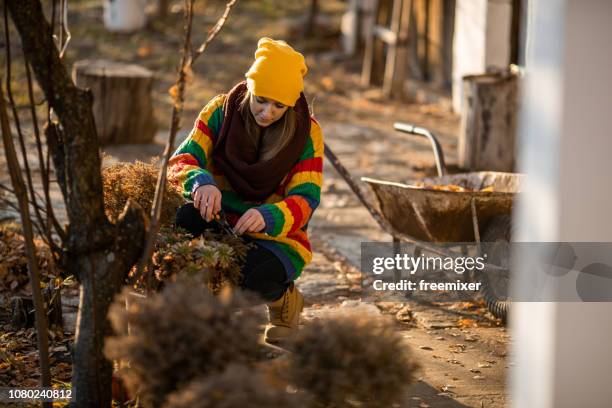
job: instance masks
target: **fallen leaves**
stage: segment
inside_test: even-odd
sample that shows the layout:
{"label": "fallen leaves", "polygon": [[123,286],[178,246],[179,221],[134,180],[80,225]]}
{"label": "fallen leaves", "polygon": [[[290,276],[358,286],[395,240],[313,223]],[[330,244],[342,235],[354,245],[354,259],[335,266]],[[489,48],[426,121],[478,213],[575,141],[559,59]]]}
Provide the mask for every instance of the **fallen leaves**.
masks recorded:
{"label": "fallen leaves", "polygon": [[414,316],[412,311],[409,306],[404,306],[403,308],[399,310],[396,314],[396,319],[401,323],[412,323],[414,320]]}
{"label": "fallen leaves", "polygon": [[[38,360],[38,352],[35,328],[30,328],[11,331],[11,325],[2,325],[0,329],[2,333],[0,337],[0,384],[10,387],[34,387],[39,385],[40,371]],[[50,339],[51,362],[51,375],[54,381],[70,381],[72,373],[72,366],[68,363],[70,359],[69,346],[69,340],[60,340],[54,341]],[[59,339],[64,336],[55,336]]]}
{"label": "fallen leaves", "polygon": [[151,46],[150,42],[139,47],[137,51],[137,56],[140,58],[144,58],[149,57],[152,51],[152,44]]}
{"label": "fallen leaves", "polygon": [[[389,301],[379,301],[381,302],[376,302],[375,305],[380,309],[382,313],[387,314],[397,314],[404,306],[404,304],[402,303],[393,302]],[[337,261],[338,262],[334,262],[334,268],[335,266],[337,270],[341,267],[341,263]],[[335,265],[339,264],[339,266]]]}
{"label": "fallen leaves", "polygon": [[478,326],[477,322],[473,319],[469,318],[462,318],[457,321],[457,325],[461,328],[474,328],[478,327]]}
{"label": "fallen leaves", "polygon": [[412,186],[420,188],[439,191],[462,192],[493,192],[494,190],[492,185],[484,187],[480,189],[473,189],[466,187],[454,184],[442,185],[438,185],[430,184],[422,182],[417,182]]}
{"label": "fallen leaves", "polygon": [[466,347],[464,344],[456,343],[448,346],[449,350],[454,353],[464,353],[466,349]]}
{"label": "fallen leaves", "polygon": [[333,79],[329,76],[324,76],[321,80],[321,84],[324,89],[329,92],[334,91],[335,89],[335,84]]}

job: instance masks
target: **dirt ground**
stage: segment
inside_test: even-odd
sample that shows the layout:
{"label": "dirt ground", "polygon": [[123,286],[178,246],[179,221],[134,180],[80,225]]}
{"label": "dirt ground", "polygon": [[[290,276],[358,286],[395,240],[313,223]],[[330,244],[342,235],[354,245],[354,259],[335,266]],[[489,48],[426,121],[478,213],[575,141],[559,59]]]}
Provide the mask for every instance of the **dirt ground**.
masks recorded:
{"label": "dirt ground", "polygon": [[[186,135],[198,112],[211,97],[228,89],[242,79],[252,60],[257,40],[262,36],[286,39],[297,49],[304,51],[309,69],[305,92],[323,129],[326,142],[356,179],[363,176],[399,181],[434,174],[433,156],[426,142],[393,132],[392,125],[395,121],[411,122],[429,128],[438,135],[451,170],[456,162],[456,146],[459,118],[448,112],[446,99],[430,105],[384,100],[376,88],[363,89],[359,84],[361,61],[360,56],[338,59],[339,42],[335,32],[345,3],[337,0],[320,2],[329,30],[317,30],[317,38],[305,40],[300,38],[300,20],[308,2],[266,0],[261,1],[239,1],[222,33],[195,65],[193,77],[188,85],[183,124],[177,143]],[[306,295],[305,323],[330,309],[365,307],[370,313],[396,316],[397,325],[422,366],[419,382],[412,386],[403,407],[503,407],[509,405],[506,388],[509,336],[505,328],[487,313],[481,302],[430,303],[408,298],[405,302],[369,304],[357,301],[363,297],[355,273],[345,273],[359,265],[361,241],[390,241],[390,236],[381,231],[330,164],[325,162],[322,202],[310,224],[316,255],[297,283]],[[147,160],[160,154],[166,139],[171,109],[168,90],[173,83],[178,62],[182,21],[181,2],[174,2],[167,22],[151,21],[145,30],[130,35],[107,33],[101,22],[102,9],[99,0],[70,2],[69,17],[72,39],[66,55],[67,66],[83,58],[106,58],[140,64],[155,72],[154,107],[160,130],[152,144],[111,146],[103,148],[105,162]],[[210,0],[196,6],[194,43],[199,44],[223,9],[225,1]],[[14,55],[13,76],[17,79],[23,71],[18,52]],[[0,158],[0,182],[8,184],[4,154]],[[61,199],[56,187],[53,193],[60,218],[64,217]],[[25,91],[14,83],[16,100],[25,103]],[[65,312],[75,312],[74,299],[66,296]],[[24,129],[31,132],[26,111],[22,111]],[[10,210],[0,208],[0,220],[13,214]],[[19,50],[17,37],[14,32],[11,41],[13,50]]]}

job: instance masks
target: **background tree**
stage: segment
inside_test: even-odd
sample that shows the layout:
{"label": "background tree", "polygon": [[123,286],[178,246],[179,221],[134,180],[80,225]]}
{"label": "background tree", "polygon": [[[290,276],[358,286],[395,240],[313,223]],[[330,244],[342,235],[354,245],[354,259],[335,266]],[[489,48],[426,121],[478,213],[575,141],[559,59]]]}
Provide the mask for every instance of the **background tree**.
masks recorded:
{"label": "background tree", "polygon": [[111,329],[106,316],[110,303],[119,291],[127,274],[141,252],[145,235],[144,212],[130,201],[115,225],[111,224],[105,215],[102,192],[101,165],[97,137],[92,110],[92,94],[75,86],[60,58],[59,52],[54,42],[52,29],[45,17],[39,0],[11,0],[6,3],[14,24],[20,35],[25,59],[31,67],[49,105],[55,113],[59,121],[57,125],[47,123],[56,130],[47,132],[47,145],[53,157],[58,181],[63,188],[69,222],[63,256],[71,261],[65,263],[69,273],[77,277],[81,285],[78,325],[73,360],[73,385],[76,407],[110,406],[112,364],[103,356],[103,341]]}

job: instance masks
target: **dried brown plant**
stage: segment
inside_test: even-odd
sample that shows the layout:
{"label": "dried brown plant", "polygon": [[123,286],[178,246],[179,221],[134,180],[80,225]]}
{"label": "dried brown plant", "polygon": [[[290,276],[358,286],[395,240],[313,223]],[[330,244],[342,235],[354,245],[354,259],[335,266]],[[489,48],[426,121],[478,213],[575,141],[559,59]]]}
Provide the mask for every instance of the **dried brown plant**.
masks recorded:
{"label": "dried brown plant", "polygon": [[[133,163],[116,163],[102,169],[105,211],[110,220],[114,222],[122,212],[129,197],[136,202],[144,209],[146,214],[150,214],[159,170],[155,162],[147,163],[137,161]],[[167,183],[165,191],[160,221],[162,225],[170,225],[174,222],[176,211],[184,202],[178,187],[171,183]]]}
{"label": "dried brown plant", "polygon": [[283,389],[266,380],[265,376],[248,366],[232,364],[222,374],[194,380],[191,384],[170,395],[165,406],[169,408],[242,408],[246,407],[254,408],[291,407],[296,408],[305,407],[300,402],[295,394],[289,394]]}
{"label": "dried brown plant", "polygon": [[401,399],[407,387],[413,382],[418,365],[411,355],[410,350],[390,321],[352,313],[347,315],[331,316],[323,320],[316,320],[300,331],[295,340],[289,366],[289,377],[299,387],[312,393],[317,402],[316,406],[346,407],[349,401],[359,401],[361,406],[374,407],[389,407]]}
{"label": "dried brown plant", "polygon": [[[109,318],[117,335],[106,340],[105,351],[107,357],[128,362],[120,373],[131,395],[139,395],[141,401],[145,407],[160,407],[169,394],[185,386],[196,378],[223,371],[231,363],[245,364],[255,357],[257,349],[257,321],[249,315],[240,296],[223,291],[219,297],[215,297],[204,285],[193,279],[183,279],[165,287],[163,291],[146,298],[133,297],[126,288],[110,309]],[[126,329],[129,323],[129,335]]]}

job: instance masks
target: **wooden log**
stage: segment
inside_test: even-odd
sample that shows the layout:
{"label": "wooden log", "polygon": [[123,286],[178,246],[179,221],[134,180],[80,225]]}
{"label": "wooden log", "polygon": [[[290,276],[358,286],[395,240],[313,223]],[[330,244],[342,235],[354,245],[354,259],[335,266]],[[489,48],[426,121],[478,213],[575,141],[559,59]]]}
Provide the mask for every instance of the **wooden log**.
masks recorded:
{"label": "wooden log", "polygon": [[467,76],[463,78],[463,104],[458,149],[458,161],[459,167],[468,170],[514,171],[515,163],[515,145],[517,126],[518,98],[518,80],[516,75],[505,73],[493,73],[489,74]]}
{"label": "wooden log", "polygon": [[392,0],[373,0],[368,6],[373,11],[365,16],[364,26],[365,44],[364,60],[362,70],[361,85],[365,87],[374,84],[382,83],[383,77],[385,50],[384,44],[377,33],[380,33],[380,28],[388,27],[391,16],[391,12]]}
{"label": "wooden log", "polygon": [[408,52],[408,42],[411,16],[413,7],[413,0],[394,0],[391,20],[392,24],[389,30],[393,37],[393,42],[387,41],[387,60],[385,66],[383,85],[383,93],[384,97],[405,98],[404,87],[407,76]]}
{"label": "wooden log", "polygon": [[[387,97],[391,97],[394,86],[396,82],[394,80],[397,74],[396,69],[396,62],[398,51],[398,42],[401,24],[402,4],[405,1],[399,0],[394,0],[392,5],[391,20],[391,25],[388,31],[392,34],[391,38],[384,40],[388,44],[387,48],[386,59],[383,82],[383,94]],[[401,91],[401,85],[398,90],[396,86],[396,91]],[[407,3],[412,0],[407,0],[406,3]]]}
{"label": "wooden log", "polygon": [[119,144],[146,143],[152,140],[157,129],[153,114],[152,93],[153,73],[145,68],[137,65],[120,63],[106,60],[84,60],[76,63],[73,68],[73,78],[78,87],[91,89],[94,97],[93,109],[98,137],[100,145]]}
{"label": "wooden log", "polygon": [[428,79],[439,88],[443,88],[444,82],[444,68],[443,61],[444,57],[443,50],[444,22],[443,0],[431,0],[428,5],[429,7],[428,17],[429,15],[428,34],[427,32],[428,40],[427,44],[428,50]]}
{"label": "wooden log", "polygon": [[428,42],[429,20],[429,0],[416,0],[415,8],[416,14],[416,22],[418,35],[416,41],[420,68],[423,75],[422,79],[427,81],[429,78],[429,51]]}
{"label": "wooden log", "polygon": [[453,49],[452,47],[454,34],[455,10],[455,0],[444,0],[443,5],[443,25],[442,48],[444,86],[450,91],[452,86],[452,71]]}

